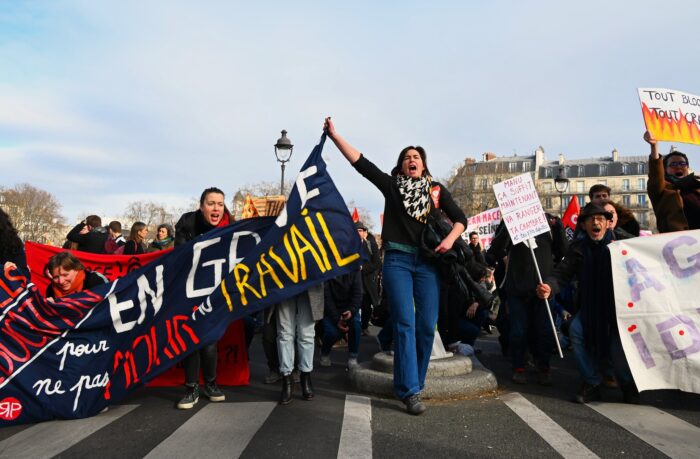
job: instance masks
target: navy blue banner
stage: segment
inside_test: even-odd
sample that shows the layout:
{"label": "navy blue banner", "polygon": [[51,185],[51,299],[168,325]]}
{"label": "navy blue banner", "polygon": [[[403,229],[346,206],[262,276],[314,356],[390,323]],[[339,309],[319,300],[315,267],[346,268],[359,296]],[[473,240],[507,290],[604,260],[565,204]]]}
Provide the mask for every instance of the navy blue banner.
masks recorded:
{"label": "navy blue banner", "polygon": [[16,272],[0,274],[0,426],[60,418],[77,418],[91,416],[169,368],[186,355],[220,338],[231,321],[260,310],[297,294],[316,284],[360,267],[360,241],[344,202],[327,172],[321,153],[324,135],[300,171],[284,212],[278,217],[249,219],[209,232],[117,281],[52,302],[47,302],[36,287]]}

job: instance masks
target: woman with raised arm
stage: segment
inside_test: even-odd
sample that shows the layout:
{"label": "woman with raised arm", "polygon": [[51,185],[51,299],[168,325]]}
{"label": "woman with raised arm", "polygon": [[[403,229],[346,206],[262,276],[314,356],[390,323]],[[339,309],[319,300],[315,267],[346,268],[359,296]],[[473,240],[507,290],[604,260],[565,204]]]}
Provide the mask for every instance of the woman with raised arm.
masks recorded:
{"label": "woman with raised arm", "polygon": [[410,414],[418,415],[426,410],[419,395],[423,388],[430,358],[438,314],[439,292],[439,280],[437,267],[423,257],[420,251],[422,233],[432,207],[441,208],[454,223],[452,230],[434,250],[441,254],[451,249],[456,239],[464,232],[467,222],[466,217],[443,185],[433,181],[428,170],[425,150],[419,146],[408,146],[401,151],[391,174],[383,172],[338,134],[330,118],[326,118],[324,128],[328,136],[354,168],[377,187],[385,197],[384,220],[381,236],[385,250],[383,281],[389,303],[394,330],[395,349],[394,356],[394,393],[402,400]]}

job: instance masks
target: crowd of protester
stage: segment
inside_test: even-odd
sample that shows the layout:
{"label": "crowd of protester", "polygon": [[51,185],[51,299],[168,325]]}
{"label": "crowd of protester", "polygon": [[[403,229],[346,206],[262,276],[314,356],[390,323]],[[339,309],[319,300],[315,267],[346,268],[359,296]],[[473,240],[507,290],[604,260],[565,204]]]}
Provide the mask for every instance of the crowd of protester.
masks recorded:
{"label": "crowd of protester", "polygon": [[[482,247],[477,233],[470,233],[466,241],[461,238],[468,220],[443,185],[431,179],[424,149],[412,145],[402,150],[392,171],[386,174],[338,134],[330,118],[325,119],[324,130],[352,166],[385,196],[384,223],[379,241],[362,222],[355,223],[365,261],[358,270],[327,281],[262,312],[258,326],[269,371],[264,380],[268,384],[283,382],[279,403],[285,405],[293,401],[294,383],[300,383],[303,400],[313,400],[314,391],[311,379],[316,344],[320,348],[319,366],[332,366],[331,352],[341,341],[347,344],[347,369],[357,368],[361,336],[369,334],[370,322],[382,329],[375,335],[381,351],[394,356],[394,392],[411,414],[420,415],[426,408],[419,395],[424,388],[436,327],[446,349],[468,355],[479,354],[477,338],[497,327],[502,353],[511,360],[513,382],[551,385],[550,358],[556,348],[545,301],[549,300],[566,348],[571,348],[581,376],[581,385],[571,398],[580,404],[602,399],[601,385],[621,388],[626,403],[639,403],[639,395],[626,360],[617,330],[608,243],[640,236],[640,227],[631,211],[616,202],[609,187],[600,183],[590,188],[588,204],[581,210],[573,237],[568,240],[560,218],[547,214],[551,230],[534,238],[534,243],[513,244],[504,223],[499,226],[489,248]],[[204,189],[197,210],[183,214],[175,226],[159,224],[155,237],[148,243],[148,226],[134,221],[126,238],[118,220],[103,226],[100,217],[92,214],[69,231],[64,248],[105,255],[136,255],[180,246],[207,232],[234,222],[219,188]],[[688,156],[678,151],[659,156],[656,140],[647,133],[643,136],[650,146],[648,191],[660,233],[700,228],[700,182],[689,170]],[[185,394],[176,407],[191,409],[202,394],[214,403],[226,400],[217,383],[217,346],[214,342],[184,358]],[[89,271],[71,252],[61,252],[51,258],[43,271],[51,281],[45,295],[52,300],[108,282],[101,274]],[[4,269],[27,268],[23,245],[8,215],[0,208],[0,261]],[[451,223],[433,243],[426,242],[426,234],[445,214]],[[246,318],[248,345],[253,336],[254,318]],[[199,387],[200,371],[205,385]]]}

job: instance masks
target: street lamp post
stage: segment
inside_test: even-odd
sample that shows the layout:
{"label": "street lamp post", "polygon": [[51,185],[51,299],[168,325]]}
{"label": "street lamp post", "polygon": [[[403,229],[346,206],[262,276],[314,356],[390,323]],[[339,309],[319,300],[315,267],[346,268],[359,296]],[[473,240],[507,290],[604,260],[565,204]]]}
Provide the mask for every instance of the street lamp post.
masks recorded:
{"label": "street lamp post", "polygon": [[274,145],[274,149],[277,161],[281,163],[281,175],[280,194],[284,197],[284,179],[285,165],[291,158],[293,151],[293,144],[287,136],[287,130],[282,130],[281,132],[282,136],[278,139],[276,144]]}
{"label": "street lamp post", "polygon": [[557,175],[554,180],[556,190],[560,193],[560,215],[563,216],[563,194],[568,190],[569,184],[569,180],[566,176],[566,174],[563,167],[559,167],[559,171]]}

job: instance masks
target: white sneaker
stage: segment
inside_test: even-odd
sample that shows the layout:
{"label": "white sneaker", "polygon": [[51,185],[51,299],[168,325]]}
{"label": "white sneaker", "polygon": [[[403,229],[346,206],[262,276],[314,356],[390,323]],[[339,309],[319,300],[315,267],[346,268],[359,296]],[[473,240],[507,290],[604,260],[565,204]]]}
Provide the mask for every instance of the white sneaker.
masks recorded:
{"label": "white sneaker", "polygon": [[329,355],[321,355],[319,364],[323,367],[330,367],[331,365],[331,360]]}
{"label": "white sneaker", "polygon": [[348,359],[347,366],[348,369],[352,369],[358,367],[359,365],[358,361],[356,357],[352,357]]}

